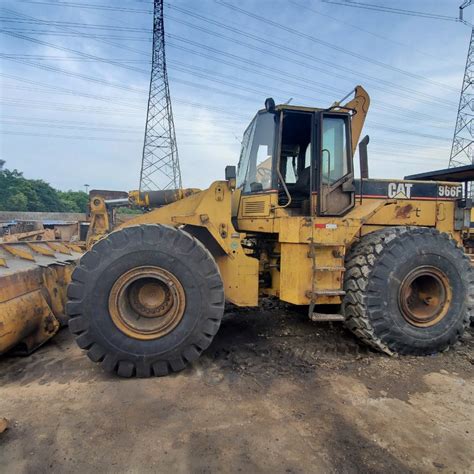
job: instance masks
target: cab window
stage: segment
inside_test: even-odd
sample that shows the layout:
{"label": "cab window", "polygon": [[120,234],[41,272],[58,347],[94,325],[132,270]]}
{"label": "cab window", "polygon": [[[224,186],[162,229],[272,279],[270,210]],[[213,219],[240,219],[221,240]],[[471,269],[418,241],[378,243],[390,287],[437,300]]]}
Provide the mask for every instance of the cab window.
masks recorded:
{"label": "cab window", "polygon": [[347,128],[347,123],[345,119],[341,117],[330,117],[326,116],[323,121],[322,134],[322,150],[321,163],[322,167],[321,174],[323,183],[328,184],[334,184],[342,178],[347,175],[349,171],[348,166]]}
{"label": "cab window", "polygon": [[242,146],[237,175],[237,187],[241,188],[243,192],[257,192],[271,189],[272,185],[272,168],[275,137],[275,118],[274,114],[263,112],[259,112],[253,120],[245,132],[242,142]]}

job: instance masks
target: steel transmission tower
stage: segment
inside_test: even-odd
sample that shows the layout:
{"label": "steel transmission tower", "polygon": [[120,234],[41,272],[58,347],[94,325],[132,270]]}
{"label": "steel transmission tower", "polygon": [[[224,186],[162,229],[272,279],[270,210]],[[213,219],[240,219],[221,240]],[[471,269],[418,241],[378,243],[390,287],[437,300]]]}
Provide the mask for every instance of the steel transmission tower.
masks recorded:
{"label": "steel transmission tower", "polygon": [[471,31],[471,35],[460,98],[456,123],[449,164],[449,167],[454,167],[468,165],[474,163],[474,125],[473,121],[474,105],[474,27]]}
{"label": "steel transmission tower", "polygon": [[[474,81],[474,27],[470,24],[471,28],[471,33],[460,98],[456,123],[453,140],[449,163],[449,168],[474,164]],[[466,0],[460,7],[459,21],[468,24],[463,17],[463,10],[473,2],[473,0]]]}
{"label": "steel transmission tower", "polygon": [[140,178],[140,190],[152,190],[181,188],[181,178],[175,132],[166,66],[165,48],[163,0],[154,0],[153,45],[152,66],[146,124]]}

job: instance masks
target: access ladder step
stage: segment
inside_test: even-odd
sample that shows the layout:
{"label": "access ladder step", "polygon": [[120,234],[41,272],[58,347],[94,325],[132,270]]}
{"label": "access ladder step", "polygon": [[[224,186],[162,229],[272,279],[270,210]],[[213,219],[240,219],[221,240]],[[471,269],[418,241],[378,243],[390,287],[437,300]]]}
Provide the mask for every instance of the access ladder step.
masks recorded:
{"label": "access ladder step", "polygon": [[341,322],[345,320],[344,316],[340,314],[332,314],[313,312],[310,316],[311,321],[316,322]]}

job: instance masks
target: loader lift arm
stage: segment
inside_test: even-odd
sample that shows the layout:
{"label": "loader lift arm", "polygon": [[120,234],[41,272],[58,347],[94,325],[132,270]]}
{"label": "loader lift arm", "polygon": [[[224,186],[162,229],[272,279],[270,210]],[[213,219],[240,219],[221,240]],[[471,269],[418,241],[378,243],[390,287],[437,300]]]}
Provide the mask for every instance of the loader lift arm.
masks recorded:
{"label": "loader lift arm", "polygon": [[354,88],[354,98],[342,106],[345,109],[350,109],[354,111],[351,122],[352,150],[354,155],[360,138],[365,121],[370,105],[370,98],[366,90],[361,86],[359,85]]}

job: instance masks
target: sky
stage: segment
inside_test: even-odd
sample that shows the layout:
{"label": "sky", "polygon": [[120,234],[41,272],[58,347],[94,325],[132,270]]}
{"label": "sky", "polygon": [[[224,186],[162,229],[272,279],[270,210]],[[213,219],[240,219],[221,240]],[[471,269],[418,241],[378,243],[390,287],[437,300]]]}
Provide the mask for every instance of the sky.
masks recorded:
{"label": "sky", "polygon": [[[254,114],[269,96],[277,102],[325,108],[349,93],[358,84],[362,84],[371,96],[371,106],[363,134],[370,134],[369,157],[370,177],[399,178],[409,174],[447,167],[471,29],[458,22],[369,10],[318,0],[169,0],[165,4],[166,57],[183,186],[205,188],[214,180],[223,179],[225,165],[237,165],[242,134]],[[81,190],[87,184],[96,189],[132,190],[138,189],[151,64],[152,0],[0,0],[0,88],[0,159],[6,160],[6,168],[21,170],[27,178],[42,179],[61,190]],[[395,7],[457,17],[460,0],[398,0]],[[371,4],[393,6],[394,2],[367,0]],[[473,14],[466,10],[465,18],[470,20]]]}

